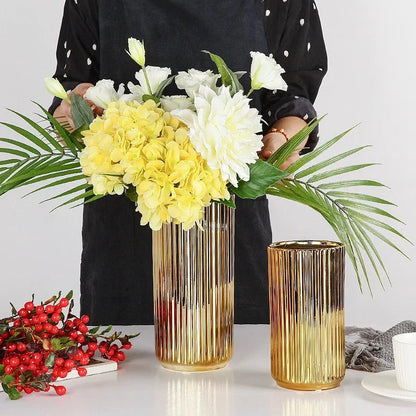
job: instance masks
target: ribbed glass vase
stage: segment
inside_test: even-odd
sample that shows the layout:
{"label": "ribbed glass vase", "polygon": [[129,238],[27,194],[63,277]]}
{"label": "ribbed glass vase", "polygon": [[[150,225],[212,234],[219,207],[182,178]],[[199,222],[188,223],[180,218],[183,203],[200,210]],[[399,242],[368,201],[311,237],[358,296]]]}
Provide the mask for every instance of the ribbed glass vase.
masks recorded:
{"label": "ribbed glass vase", "polygon": [[222,204],[213,203],[205,209],[204,217],[201,223],[203,230],[196,226],[185,232],[180,225],[170,224],[162,226],[160,231],[153,232],[154,321],[155,329],[155,353],[163,366],[169,369],[181,371],[203,371],[216,369],[225,366],[232,356],[233,350],[234,292],[234,210]]}
{"label": "ribbed glass vase", "polygon": [[271,344],[271,368],[272,376],[281,387],[302,390],[316,390],[333,388],[339,385],[345,374],[344,290],[345,258],[344,246],[339,243],[324,241],[292,241],[271,244],[268,249],[269,266]]}

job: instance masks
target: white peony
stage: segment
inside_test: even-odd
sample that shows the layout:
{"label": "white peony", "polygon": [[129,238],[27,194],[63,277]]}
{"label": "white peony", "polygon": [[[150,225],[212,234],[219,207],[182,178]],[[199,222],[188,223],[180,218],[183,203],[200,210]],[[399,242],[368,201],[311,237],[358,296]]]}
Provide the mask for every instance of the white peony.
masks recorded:
{"label": "white peony", "polygon": [[121,83],[117,91],[116,91],[114,87],[114,81],[106,79],[104,79],[97,82],[97,83],[94,87],[90,87],[85,94],[84,98],[91,101],[96,105],[103,108],[107,108],[110,103],[119,100],[123,96],[124,92],[124,85]]}
{"label": "white peony", "polygon": [[162,82],[166,80],[171,74],[171,69],[164,67],[164,68],[153,66],[146,66],[146,71],[148,79],[150,86],[150,91],[148,87],[143,69],[138,72],[136,72],[135,77],[139,82],[139,85],[136,85],[131,82],[128,83],[128,87],[131,93],[133,93],[138,99],[138,101],[142,101],[142,96],[146,94],[151,95],[155,93]]}
{"label": "white peony", "polygon": [[128,41],[128,50],[127,52],[130,57],[137,63],[141,66],[145,66],[145,53],[144,42],[140,42],[140,41],[134,38],[129,38]]}
{"label": "white peony", "polygon": [[212,89],[216,89],[216,85],[217,81],[220,77],[220,75],[214,73],[210,70],[205,71],[201,71],[194,69],[189,69],[187,72],[183,71],[179,71],[175,79],[176,84],[179,89],[184,89],[188,96],[192,98],[195,93],[198,92],[200,86],[203,85],[207,86]]}
{"label": "white peony", "polygon": [[261,118],[256,109],[250,107],[248,98],[240,91],[231,97],[229,87],[221,86],[216,93],[211,88],[202,85],[194,96],[194,104],[196,111],[187,110],[172,110],[171,114],[188,125],[190,140],[197,150],[207,162],[211,169],[219,169],[223,180],[228,181],[234,186],[238,186],[238,177],[245,181],[249,181],[249,164],[253,163],[258,159],[257,152],[262,148],[262,134],[256,134],[262,131]]}
{"label": "white peony", "polygon": [[44,80],[47,91],[51,94],[68,102],[69,102],[69,99],[67,93],[62,85],[57,79],[49,77],[45,77]]}
{"label": "white peony", "polygon": [[163,96],[160,98],[161,106],[164,111],[170,112],[177,109],[188,109],[193,107],[193,105],[192,101],[189,97],[182,95],[176,95],[174,96]]}
{"label": "white peony", "polygon": [[252,59],[250,74],[251,74],[251,88],[254,90],[265,88],[271,90],[279,89],[286,91],[288,86],[280,74],[285,72],[283,68],[271,57],[259,52],[250,52]]}

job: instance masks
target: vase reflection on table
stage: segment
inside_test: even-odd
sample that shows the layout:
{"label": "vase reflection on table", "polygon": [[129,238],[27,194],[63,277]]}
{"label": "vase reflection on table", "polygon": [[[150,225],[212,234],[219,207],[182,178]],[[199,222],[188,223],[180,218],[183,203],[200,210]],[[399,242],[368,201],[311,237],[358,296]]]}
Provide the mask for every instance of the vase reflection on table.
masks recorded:
{"label": "vase reflection on table", "polygon": [[155,329],[155,353],[164,368],[181,371],[202,371],[218,369],[225,366],[232,357],[233,349],[234,293],[234,209],[221,204],[212,203],[205,211],[201,229],[196,226],[185,232],[180,225],[171,224],[163,225],[161,230],[153,232],[154,313]]}

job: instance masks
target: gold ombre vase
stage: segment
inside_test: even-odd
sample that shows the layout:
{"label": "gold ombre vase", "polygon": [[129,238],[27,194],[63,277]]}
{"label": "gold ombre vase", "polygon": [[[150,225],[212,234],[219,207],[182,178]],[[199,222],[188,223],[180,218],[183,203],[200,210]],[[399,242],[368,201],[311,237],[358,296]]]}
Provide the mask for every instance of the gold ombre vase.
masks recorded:
{"label": "gold ombre vase", "polygon": [[163,367],[173,370],[184,371],[202,371],[218,369],[225,366],[232,357],[233,349],[234,295],[234,210],[222,204],[213,203],[205,209],[204,217],[201,223],[203,230],[196,226],[185,232],[180,225],[170,224],[162,226],[160,231],[153,232],[154,323],[155,327],[155,352]]}
{"label": "gold ombre vase", "polygon": [[287,388],[301,390],[317,390],[338,387],[345,374],[344,290],[345,258],[344,246],[338,242],[320,241],[287,241],[272,244],[268,247],[271,342],[271,372],[278,385]]}

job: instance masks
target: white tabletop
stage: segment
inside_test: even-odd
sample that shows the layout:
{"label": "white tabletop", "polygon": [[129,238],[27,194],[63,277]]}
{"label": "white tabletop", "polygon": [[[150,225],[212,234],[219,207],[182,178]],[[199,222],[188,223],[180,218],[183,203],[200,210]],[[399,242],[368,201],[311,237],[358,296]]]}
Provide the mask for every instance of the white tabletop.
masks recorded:
{"label": "white tabletop", "polygon": [[62,416],[107,415],[124,416],[128,415],[199,416],[242,416],[249,415],[268,416],[369,416],[416,415],[416,403],[387,398],[369,392],[362,388],[360,383],[365,373],[349,370],[340,387],[332,390],[312,392],[299,392],[278,387],[270,374],[269,345],[269,325],[236,325],[235,330],[234,357],[225,369],[202,373],[180,373],[168,371],[162,368],[154,355],[153,326],[119,327],[126,333],[141,332],[140,336],[133,340],[133,348],[126,353],[127,359],[116,372],[69,380],[62,383],[67,387],[67,395],[60,397],[52,393],[34,393],[29,396],[24,394],[18,401],[11,401],[4,393],[0,393],[0,414],[17,416],[56,415]]}

